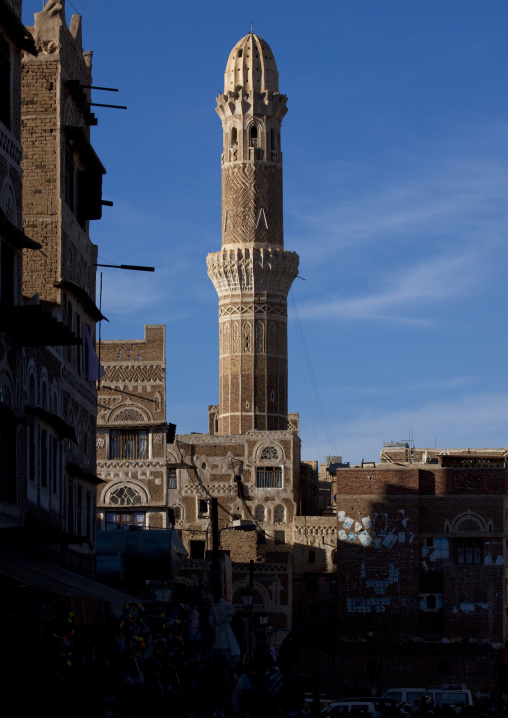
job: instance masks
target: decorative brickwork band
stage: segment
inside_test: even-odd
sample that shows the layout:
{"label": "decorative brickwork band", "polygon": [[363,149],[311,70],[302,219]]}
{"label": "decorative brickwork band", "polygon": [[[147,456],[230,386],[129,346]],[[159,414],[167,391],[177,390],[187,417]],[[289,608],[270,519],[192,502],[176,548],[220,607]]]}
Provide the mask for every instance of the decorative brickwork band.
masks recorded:
{"label": "decorative brickwork band", "polygon": [[239,247],[235,249],[225,249],[220,252],[209,254],[207,258],[208,275],[212,281],[221,300],[226,297],[248,293],[258,295],[262,294],[286,299],[292,283],[298,273],[299,256],[295,253],[276,248],[260,248]]}
{"label": "decorative brickwork band", "polygon": [[283,242],[282,165],[259,163],[240,163],[224,166],[222,170],[222,245],[256,242],[282,246]]}

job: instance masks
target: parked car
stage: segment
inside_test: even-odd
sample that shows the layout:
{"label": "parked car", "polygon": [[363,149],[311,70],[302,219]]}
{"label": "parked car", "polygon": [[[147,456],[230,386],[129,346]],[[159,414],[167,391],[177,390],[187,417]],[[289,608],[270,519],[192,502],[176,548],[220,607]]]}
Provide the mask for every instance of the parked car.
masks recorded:
{"label": "parked car", "polygon": [[359,701],[372,702],[374,705],[376,714],[381,714],[385,709],[392,708],[396,707],[397,701],[393,698],[382,696],[357,696],[351,697],[347,696],[342,698],[343,701]]}
{"label": "parked car", "polygon": [[416,705],[422,699],[428,696],[438,705],[448,704],[453,706],[459,703],[464,703],[464,705],[473,705],[471,690],[458,686],[450,686],[442,688],[394,688],[389,690],[382,696],[385,698],[392,698],[398,703],[402,702],[412,706]]}

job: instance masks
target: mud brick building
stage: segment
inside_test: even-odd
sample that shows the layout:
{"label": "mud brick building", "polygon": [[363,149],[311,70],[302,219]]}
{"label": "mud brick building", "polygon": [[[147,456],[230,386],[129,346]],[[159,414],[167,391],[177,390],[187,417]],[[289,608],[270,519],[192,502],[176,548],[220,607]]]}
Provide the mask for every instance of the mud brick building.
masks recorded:
{"label": "mud brick building", "polygon": [[97,472],[104,482],[98,492],[98,528],[106,529],[132,525],[147,528],[167,528],[171,523],[168,516],[168,497],[169,487],[166,468],[166,401],[165,327],[160,325],[147,325],[144,339],[125,342],[105,341],[101,343],[101,363],[106,373],[99,383],[97,435]]}
{"label": "mud brick building", "polygon": [[[94,518],[96,497],[95,434],[97,405],[95,384],[97,369],[94,353],[95,325],[102,317],[95,304],[95,268],[97,248],[89,238],[89,222],[102,216],[102,176],[105,171],[90,143],[90,125],[96,122],[89,111],[92,52],[83,52],[81,36],[81,17],[73,14],[69,28],[66,23],[63,3],[47,2],[42,12],[36,13],[31,31],[37,48],[37,56],[24,55],[22,66],[22,106],[21,110],[24,178],[23,215],[25,231],[42,246],[42,252],[25,252],[23,274],[23,293],[27,298],[36,297],[80,342],[59,352],[58,411],[59,419],[72,429],[62,450],[62,485],[61,508],[67,533],[85,537],[87,541],[73,545],[76,565],[84,568],[87,562],[93,567]],[[42,386],[42,376],[36,367],[33,374],[36,386]],[[44,446],[38,446],[35,451],[44,452]]]}
{"label": "mud brick building", "polygon": [[414,682],[425,664],[426,683],[468,682],[477,687],[483,684],[494,688],[499,676],[500,650],[505,640],[505,538],[507,477],[504,450],[424,450],[384,445],[381,464],[337,469],[334,487],[338,522],[337,567],[337,615],[339,637],[365,642],[364,659],[370,667],[372,684],[384,686]]}
{"label": "mud brick building", "polygon": [[[103,168],[89,143],[89,125],[94,121],[89,112],[86,86],[92,85],[91,53],[82,52],[80,16],[74,15],[69,29],[66,24],[64,3],[47,2],[29,30],[21,24],[21,1],[2,2],[0,6],[0,30],[1,114],[0,118],[1,268],[0,303],[0,440],[2,457],[0,491],[0,541],[4,547],[0,576],[14,594],[26,584],[40,591],[36,600],[58,583],[60,592],[98,595],[91,582],[79,584],[82,576],[92,576],[97,478],[95,460],[96,395],[97,361],[94,351],[95,323],[101,316],[94,302],[96,249],[88,236],[88,220],[100,217]],[[22,605],[20,596],[12,601]]]}

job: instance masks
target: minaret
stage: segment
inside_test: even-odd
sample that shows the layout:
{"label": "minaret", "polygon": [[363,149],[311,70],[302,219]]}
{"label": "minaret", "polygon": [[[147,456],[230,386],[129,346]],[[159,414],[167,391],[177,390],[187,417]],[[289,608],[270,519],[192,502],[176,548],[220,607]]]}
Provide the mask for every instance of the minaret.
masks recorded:
{"label": "minaret", "polygon": [[283,217],[281,123],[286,111],[287,96],[279,94],[277,67],[270,47],[264,40],[251,32],[237,43],[230,54],[226,69],[224,93],[217,98],[217,110],[223,125],[222,179],[222,251],[207,256],[208,273],[219,295],[219,403],[218,434],[243,434],[250,430],[287,430],[287,295],[298,270],[298,254],[283,249]]}

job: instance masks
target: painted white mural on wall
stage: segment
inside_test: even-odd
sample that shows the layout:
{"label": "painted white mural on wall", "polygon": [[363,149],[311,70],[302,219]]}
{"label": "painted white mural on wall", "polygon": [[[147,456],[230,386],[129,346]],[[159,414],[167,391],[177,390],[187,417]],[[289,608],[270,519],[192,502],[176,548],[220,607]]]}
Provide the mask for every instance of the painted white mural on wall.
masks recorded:
{"label": "painted white mural on wall", "polygon": [[343,510],[338,509],[338,516],[339,527],[338,536],[339,540],[360,544],[365,547],[371,546],[375,549],[385,548],[390,549],[397,543],[412,543],[415,534],[408,529],[409,517],[405,517],[405,513],[402,508],[396,512],[400,515],[390,520],[387,513],[374,513],[372,517],[368,515],[360,518],[352,518]]}

